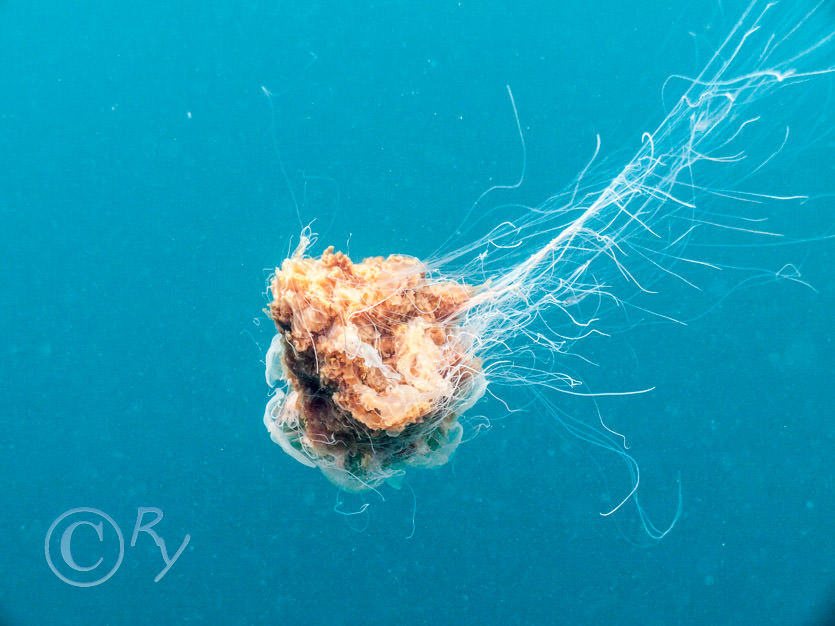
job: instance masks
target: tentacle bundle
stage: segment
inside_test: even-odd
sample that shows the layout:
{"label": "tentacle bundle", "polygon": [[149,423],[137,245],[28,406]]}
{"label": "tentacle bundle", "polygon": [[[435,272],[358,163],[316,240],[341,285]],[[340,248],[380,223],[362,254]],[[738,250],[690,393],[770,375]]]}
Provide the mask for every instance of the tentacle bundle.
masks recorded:
{"label": "tentacle bundle", "polygon": [[268,312],[278,330],[267,357],[267,381],[274,386],[280,378],[287,381],[288,392],[277,391],[268,404],[264,420],[273,440],[300,462],[320,468],[337,485],[352,490],[364,490],[399,477],[408,466],[437,466],[445,463],[460,442],[463,429],[457,419],[482,396],[486,385],[479,360],[474,356],[471,336],[460,322],[459,312],[474,292],[472,287],[455,282],[430,279],[420,260],[406,256],[373,257],[354,264],[349,257],[328,247],[320,258],[304,257],[305,240],[294,254],[277,269],[269,284],[272,298]]}

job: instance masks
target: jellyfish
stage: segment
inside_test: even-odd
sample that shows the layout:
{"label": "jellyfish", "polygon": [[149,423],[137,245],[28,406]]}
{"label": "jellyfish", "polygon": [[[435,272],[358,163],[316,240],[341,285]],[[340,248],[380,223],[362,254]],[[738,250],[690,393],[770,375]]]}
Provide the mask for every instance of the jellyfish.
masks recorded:
{"label": "jellyfish", "polygon": [[[681,93],[654,131],[645,132],[633,157],[606,177],[594,172],[601,144],[599,136],[589,163],[566,189],[512,219],[501,221],[471,241],[458,241],[424,260],[402,254],[354,260],[330,247],[314,257],[310,252],[316,238],[307,227],[292,255],[283,261],[270,278],[268,314],[277,328],[266,358],[266,380],[273,389],[263,419],[272,439],[295,461],[321,470],[332,482],[348,492],[376,489],[386,482],[397,486],[409,469],[444,466],[462,442],[468,411],[496,384],[527,385],[551,407],[553,394],[597,395],[559,363],[600,330],[598,324],[605,311],[630,306],[629,293],[651,293],[652,283],[666,277],[688,283],[688,267],[719,267],[717,262],[685,254],[688,243],[710,232],[731,232],[753,237],[771,235],[755,227],[750,217],[712,208],[718,204],[788,200],[792,198],[710,186],[709,168],[729,170],[723,178],[744,181],[771,159],[748,160],[744,147],[755,139],[774,94],[831,76],[835,69],[835,43],[825,1],[805,8],[802,2],[751,2],[697,77],[672,76],[667,82],[682,84]],[[613,511],[637,496],[639,473],[619,434],[604,425],[566,419],[562,422],[572,434],[623,457],[632,473],[632,489]],[[646,531],[657,539],[669,531],[652,526],[639,507]],[[787,131],[770,156],[784,149]],[[481,211],[480,198],[467,216]]]}

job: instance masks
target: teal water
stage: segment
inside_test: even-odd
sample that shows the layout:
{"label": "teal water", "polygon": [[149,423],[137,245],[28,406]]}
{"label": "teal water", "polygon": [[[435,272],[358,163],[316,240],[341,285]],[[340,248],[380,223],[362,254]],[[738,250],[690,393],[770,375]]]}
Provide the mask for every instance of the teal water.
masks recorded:
{"label": "teal water", "polygon": [[[569,185],[591,156],[598,133],[615,172],[664,116],[663,82],[671,74],[695,75],[745,6],[743,2],[394,2],[169,2],[125,3],[0,0],[0,245],[3,257],[0,469],[4,510],[0,520],[0,625],[88,624],[806,624],[824,613],[835,584],[832,346],[835,293],[832,240],[708,252],[708,257],[774,270],[793,262],[814,290],[786,279],[739,286],[722,273],[708,274],[702,292],[664,284],[655,306],[690,323],[639,323],[595,344],[593,377],[612,389],[655,389],[647,394],[599,401],[608,424],[625,434],[641,469],[641,504],[660,527],[675,515],[680,475],[683,513],[673,531],[657,544],[642,534],[632,502],[612,517],[600,516],[630,490],[624,466],[569,437],[523,386],[506,397],[518,414],[489,399],[474,410],[492,423],[442,468],[410,474],[407,488],[344,501],[343,516],[333,510],[340,494],[320,474],[293,461],[271,442],[261,421],[267,397],[262,361],[273,331],[263,312],[267,277],[311,219],[321,241],[363,256],[401,252],[424,257],[457,228],[475,199],[493,184],[513,184],[521,173],[520,143],[505,86],[511,85],[527,143],[526,184],[489,201],[535,204]],[[832,94],[825,78],[767,106],[773,131],[790,111],[800,142],[787,144],[783,166],[761,184],[815,195],[815,201],[781,214],[781,204],[752,207],[780,229],[810,240],[833,233]],[[89,512],[62,553],[63,514],[81,506],[108,514],[113,524]],[[168,571],[156,538],[164,540],[169,561],[184,546]]]}

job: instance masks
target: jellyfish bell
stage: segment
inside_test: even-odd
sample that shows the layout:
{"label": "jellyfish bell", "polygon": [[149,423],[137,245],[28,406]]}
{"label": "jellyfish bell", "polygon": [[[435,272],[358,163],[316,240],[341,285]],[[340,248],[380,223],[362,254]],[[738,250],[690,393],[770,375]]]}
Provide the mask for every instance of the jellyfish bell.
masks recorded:
{"label": "jellyfish bell", "polygon": [[447,462],[462,439],[461,416],[484,394],[486,383],[480,360],[474,353],[474,339],[460,315],[475,288],[455,281],[431,277],[420,260],[402,255],[368,258],[356,264],[346,255],[328,248],[317,259],[305,256],[306,239],[277,269],[270,282],[271,303],[268,311],[278,330],[267,356],[267,382],[273,386],[281,379],[287,381],[289,392],[277,391],[268,404],[264,420],[272,438],[288,454],[305,465],[319,467],[330,480],[351,492],[373,488],[386,481],[393,482],[409,467],[437,467]]}

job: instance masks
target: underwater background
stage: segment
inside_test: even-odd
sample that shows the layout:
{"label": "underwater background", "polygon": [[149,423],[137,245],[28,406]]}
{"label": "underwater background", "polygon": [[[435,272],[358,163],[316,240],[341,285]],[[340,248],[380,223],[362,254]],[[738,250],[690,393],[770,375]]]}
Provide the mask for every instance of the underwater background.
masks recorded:
{"label": "underwater background", "polygon": [[[274,330],[264,313],[267,277],[297,242],[301,224],[312,224],[322,247],[332,244],[355,257],[395,253],[427,256],[455,230],[484,189],[519,179],[522,151],[505,85],[511,85],[527,143],[525,182],[518,190],[497,192],[488,204],[537,203],[569,185],[591,156],[598,133],[614,175],[665,115],[662,85],[670,74],[696,75],[745,7],[743,2],[489,2],[200,1],[126,3],[0,0],[0,240],[2,295],[0,625],[189,623],[198,624],[808,624],[825,616],[835,589],[833,317],[835,241],[813,240],[834,231],[832,131],[835,119],[827,88],[801,87],[792,114],[821,131],[814,149],[789,143],[779,189],[821,196],[803,211],[777,204],[750,207],[808,243],[734,250],[734,261],[774,270],[793,262],[814,290],[789,280],[740,285],[717,271],[699,291],[661,283],[653,307],[689,323],[636,323],[592,347],[598,388],[655,390],[599,403],[607,424],[624,435],[641,469],[640,502],[657,526],[665,527],[676,513],[680,476],[682,513],[674,529],[657,544],[645,537],[632,501],[611,517],[601,516],[630,491],[624,464],[569,436],[524,386],[502,392],[509,407],[487,398],[474,409],[491,427],[461,447],[447,467],[409,473],[405,488],[344,497],[318,472],[295,462],[271,441],[261,420],[268,395],[262,361]],[[69,551],[58,534],[82,515]],[[779,98],[770,124],[781,135]]]}

